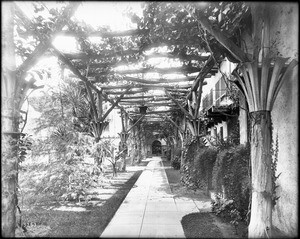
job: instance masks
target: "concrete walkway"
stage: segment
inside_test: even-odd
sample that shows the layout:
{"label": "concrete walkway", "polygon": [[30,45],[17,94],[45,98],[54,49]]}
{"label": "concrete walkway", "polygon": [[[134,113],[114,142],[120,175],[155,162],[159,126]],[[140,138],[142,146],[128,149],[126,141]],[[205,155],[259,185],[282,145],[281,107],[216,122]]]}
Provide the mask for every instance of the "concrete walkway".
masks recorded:
{"label": "concrete walkway", "polygon": [[180,222],[183,216],[190,213],[209,210],[209,205],[186,198],[175,198],[171,191],[163,164],[160,157],[153,157],[146,160],[150,160],[147,166],[138,179],[133,187],[128,194],[110,222],[100,237],[150,237],[185,238],[184,233]]}

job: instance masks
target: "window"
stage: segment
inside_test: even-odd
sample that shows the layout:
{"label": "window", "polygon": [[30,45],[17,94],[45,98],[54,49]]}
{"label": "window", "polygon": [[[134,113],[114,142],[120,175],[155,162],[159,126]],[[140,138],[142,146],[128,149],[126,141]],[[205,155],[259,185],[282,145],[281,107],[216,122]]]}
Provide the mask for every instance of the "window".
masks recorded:
{"label": "window", "polygon": [[223,126],[221,126],[220,129],[219,135],[220,139],[223,139]]}

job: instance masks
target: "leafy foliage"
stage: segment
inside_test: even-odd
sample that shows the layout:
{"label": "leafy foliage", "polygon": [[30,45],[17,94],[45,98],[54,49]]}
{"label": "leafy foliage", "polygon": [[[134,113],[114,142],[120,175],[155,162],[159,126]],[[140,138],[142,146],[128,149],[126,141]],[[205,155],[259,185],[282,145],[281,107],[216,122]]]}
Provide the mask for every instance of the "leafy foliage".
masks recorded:
{"label": "leafy foliage", "polygon": [[16,48],[16,52],[19,57],[24,61],[34,50],[40,42],[45,42],[55,29],[55,28],[58,23],[58,17],[66,7],[66,3],[61,2],[55,6],[50,7],[47,3],[43,2],[32,2],[34,14],[31,18],[27,17],[22,11],[21,7],[16,4],[16,13],[14,19],[15,22],[14,37]]}
{"label": "leafy foliage", "polygon": [[[31,202],[36,204],[39,199],[48,198],[48,200],[79,200],[83,199],[86,200],[86,190],[91,187],[101,186],[102,181],[104,179],[100,169],[95,165],[85,163],[83,159],[83,155],[78,154],[78,147],[74,146],[69,148],[66,158],[52,162],[51,164],[47,164],[43,166],[38,166],[43,175],[39,180],[30,180],[27,183],[36,195],[36,202]],[[37,170],[32,168],[31,170]]]}
{"label": "leafy foliage", "polygon": [[16,146],[18,149],[18,162],[21,163],[25,161],[28,154],[31,150],[32,149],[32,145],[33,141],[30,135],[26,134],[21,134],[19,139],[17,141]]}
{"label": "leafy foliage", "polygon": [[278,136],[277,134],[276,139],[274,144],[273,139],[272,140],[272,145],[271,149],[272,161],[271,167],[272,173],[272,207],[274,207],[275,206],[277,201],[280,197],[276,195],[276,190],[278,187],[277,183],[276,182],[279,177],[281,174],[280,172],[276,177],[277,170],[278,154],[279,150],[278,141]]}
{"label": "leafy foliage", "polygon": [[[249,218],[248,211],[249,213],[249,208],[251,188],[251,182],[249,165],[250,159],[250,149],[249,145],[246,146],[241,145],[232,147],[222,150],[218,153],[216,161],[213,168],[213,176],[212,181],[213,187],[215,191],[219,196],[213,203],[213,207],[216,213],[225,212],[223,213],[233,219],[233,225],[237,225],[239,221],[247,221]],[[230,202],[230,206],[227,205],[228,199]],[[224,198],[220,202],[220,197]]]}
{"label": "leafy foliage", "polygon": [[198,61],[190,61],[188,56],[199,56],[202,52],[206,52],[212,50],[215,55],[221,54],[224,57],[230,55],[228,51],[216,41],[214,37],[204,32],[199,21],[199,15],[202,15],[209,19],[212,25],[220,29],[227,36],[237,44],[240,45],[239,41],[241,32],[246,27],[248,27],[247,21],[244,21],[244,16],[248,16],[249,8],[246,4],[241,2],[237,3],[227,2],[213,3],[184,3],[148,2],[144,7],[143,18],[139,19],[136,15],[132,15],[132,21],[138,24],[139,29],[148,29],[149,31],[141,40],[141,48],[146,49],[151,45],[160,44],[164,44],[168,46],[172,54],[180,57],[186,65],[193,65],[197,67],[201,67],[203,63]]}
{"label": "leafy foliage", "polygon": [[234,203],[235,202],[231,199],[224,199],[218,195],[217,195],[215,199],[211,201],[212,207],[212,212],[219,216],[223,218],[229,219],[231,224],[235,227],[236,233],[237,235],[237,227],[239,224],[239,222],[242,218],[239,211],[235,208]]}
{"label": "leafy foliage", "polygon": [[216,159],[217,151],[216,149],[207,147],[202,147],[197,150],[197,151],[194,157],[193,161],[188,162],[184,165],[183,170],[184,168],[184,175],[182,178],[182,182],[189,187],[196,188],[206,189],[207,190],[210,186],[210,181],[213,165]]}
{"label": "leafy foliage", "polygon": [[181,153],[182,153],[180,148],[175,148],[174,152],[174,156],[171,160],[171,165],[174,169],[179,170],[181,166]]}

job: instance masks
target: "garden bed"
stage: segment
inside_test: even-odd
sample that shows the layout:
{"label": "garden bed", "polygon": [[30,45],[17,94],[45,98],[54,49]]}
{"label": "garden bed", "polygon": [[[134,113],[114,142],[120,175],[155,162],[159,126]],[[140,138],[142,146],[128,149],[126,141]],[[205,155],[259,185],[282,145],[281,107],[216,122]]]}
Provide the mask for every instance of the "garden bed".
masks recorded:
{"label": "garden bed", "polygon": [[[143,167],[137,166],[127,167],[127,172],[118,172],[118,175],[114,178],[107,176],[109,180],[104,187],[93,188],[90,192],[91,197],[89,201],[73,202],[46,201],[40,201],[39,204],[34,205],[24,205],[21,207],[22,211],[22,224],[27,224],[28,232],[24,234],[20,229],[17,228],[16,237],[33,237],[37,236],[58,237],[99,237],[104,230],[126,196],[142,172]],[[44,228],[44,232],[40,232],[43,230],[42,225]]]}

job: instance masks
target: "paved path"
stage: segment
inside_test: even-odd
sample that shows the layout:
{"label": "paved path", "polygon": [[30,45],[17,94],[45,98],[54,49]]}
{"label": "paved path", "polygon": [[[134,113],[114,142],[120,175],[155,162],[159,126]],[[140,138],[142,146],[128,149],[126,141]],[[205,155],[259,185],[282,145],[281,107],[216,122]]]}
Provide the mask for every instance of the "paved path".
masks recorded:
{"label": "paved path", "polygon": [[160,157],[153,157],[146,160],[150,160],[147,166],[138,179],[133,187],[128,194],[110,222],[100,237],[169,237],[185,238],[181,223],[181,219],[184,215],[201,210],[206,210],[210,205],[204,205],[194,200],[186,198],[175,198],[171,191],[163,164]]}

